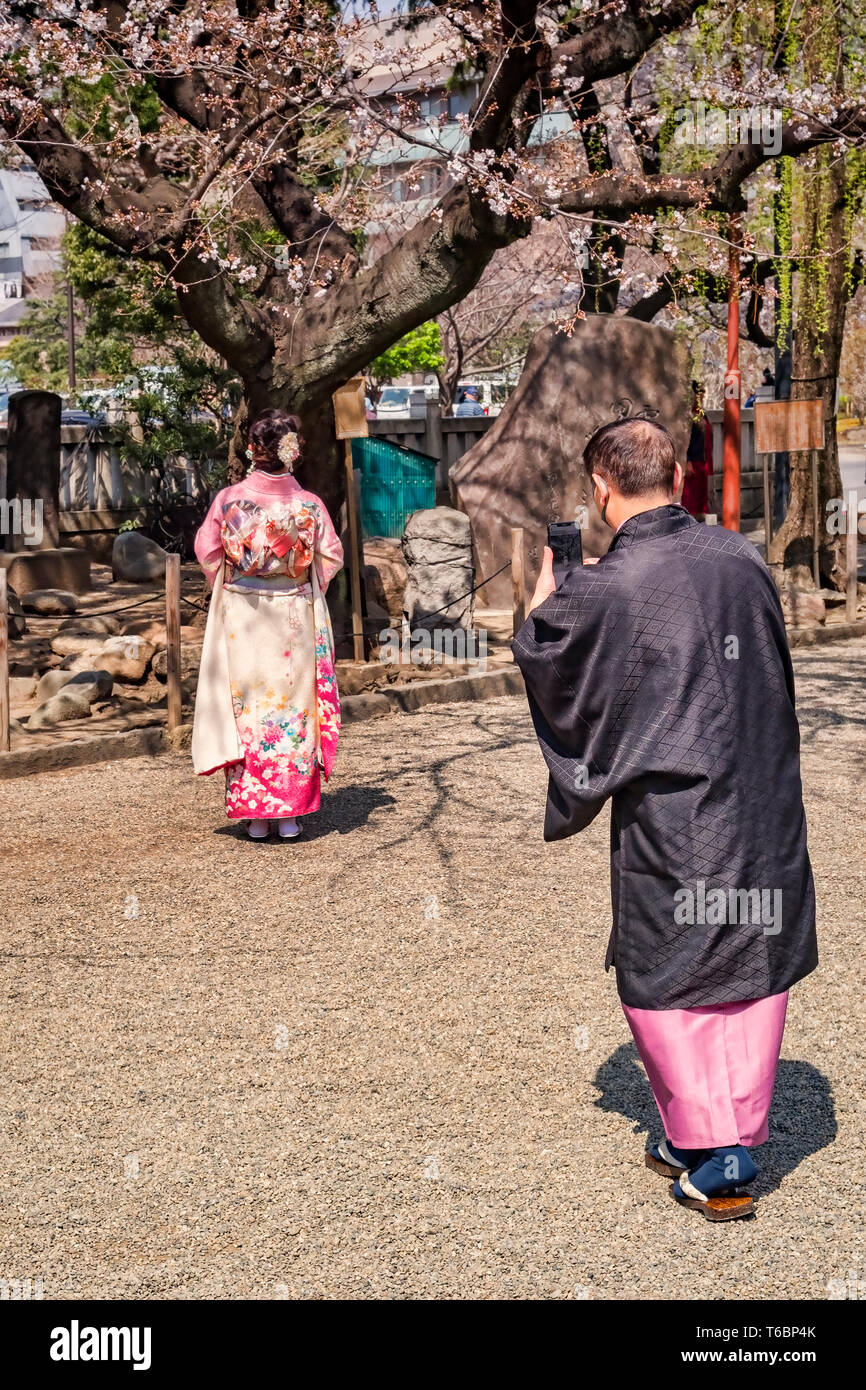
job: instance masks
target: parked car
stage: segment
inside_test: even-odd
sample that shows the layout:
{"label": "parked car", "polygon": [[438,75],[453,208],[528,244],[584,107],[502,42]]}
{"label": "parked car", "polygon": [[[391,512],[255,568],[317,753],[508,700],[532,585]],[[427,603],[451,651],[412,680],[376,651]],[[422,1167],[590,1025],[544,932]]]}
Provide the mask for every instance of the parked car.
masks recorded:
{"label": "parked car", "polygon": [[399,416],[408,417],[410,413],[410,390],[406,388],[389,386],[384,388],[377,403],[376,410],[378,418]]}
{"label": "parked car", "polygon": [[78,406],[64,406],[61,411],[61,424],[84,426],[88,428],[98,428],[106,424],[106,414],[102,411],[89,409]]}
{"label": "parked car", "polygon": [[14,393],[24,389],[18,382],[10,382],[7,380],[0,391],[0,427],[5,427],[8,423],[8,414],[9,396]]}

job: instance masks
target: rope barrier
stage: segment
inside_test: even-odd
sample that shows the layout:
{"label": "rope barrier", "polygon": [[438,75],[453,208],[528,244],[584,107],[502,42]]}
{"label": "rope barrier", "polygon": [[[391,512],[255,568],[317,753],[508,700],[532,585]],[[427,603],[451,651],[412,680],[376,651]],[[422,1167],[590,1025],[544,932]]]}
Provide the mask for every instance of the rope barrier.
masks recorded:
{"label": "rope barrier", "polygon": [[[150,595],[132,603],[113,608],[94,610],[85,610],[66,615],[67,617],[85,619],[100,616],[105,616],[134,609],[155,601],[154,596]],[[46,619],[59,617],[64,615],[33,614],[28,612],[27,618],[41,618]]]}
{"label": "rope barrier", "polygon": [[[141,607],[156,600],[156,596],[150,595],[131,603],[109,608],[95,610],[91,609],[68,615],[73,618],[89,619],[95,617],[107,616]],[[491,575],[486,577],[463,594],[457,596],[441,608],[424,616],[428,618],[437,616],[478,591],[493,579],[510,567],[510,561]],[[181,595],[181,602],[200,612],[207,613],[209,607]],[[344,637],[353,635],[353,629],[349,628],[335,635],[335,641],[340,640]],[[46,619],[60,615],[28,614],[27,617],[40,617]],[[372,625],[377,620],[367,619],[367,623]]]}
{"label": "rope barrier", "polygon": [[[506,570],[511,568],[510,560],[493,574],[484,578],[469,590],[453,599],[441,608],[425,615],[425,620],[439,615],[479,590]],[[349,628],[333,636],[335,643],[345,637],[353,635],[353,629]],[[375,620],[367,618],[366,622],[372,624]]]}

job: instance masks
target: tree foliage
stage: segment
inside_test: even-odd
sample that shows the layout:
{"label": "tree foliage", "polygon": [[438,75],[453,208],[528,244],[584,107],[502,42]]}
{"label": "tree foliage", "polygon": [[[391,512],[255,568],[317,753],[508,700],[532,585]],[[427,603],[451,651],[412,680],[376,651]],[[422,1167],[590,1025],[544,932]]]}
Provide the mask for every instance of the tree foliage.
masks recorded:
{"label": "tree foliage", "polygon": [[436,373],[440,370],[444,362],[439,325],[433,320],[411,331],[371,362],[367,375],[376,393],[383,385],[402,375],[424,372]]}

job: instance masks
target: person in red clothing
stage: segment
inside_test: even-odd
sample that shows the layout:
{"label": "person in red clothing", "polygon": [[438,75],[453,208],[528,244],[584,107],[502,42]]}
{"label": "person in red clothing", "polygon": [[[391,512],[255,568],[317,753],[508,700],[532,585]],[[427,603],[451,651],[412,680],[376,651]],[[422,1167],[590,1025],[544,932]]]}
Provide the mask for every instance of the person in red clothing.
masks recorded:
{"label": "person in red clothing", "polygon": [[687,465],[682,496],[682,505],[694,518],[703,520],[709,509],[709,478],[713,471],[713,451],[712,428],[703,407],[703,387],[696,381],[692,381],[693,395],[690,438],[686,458]]}

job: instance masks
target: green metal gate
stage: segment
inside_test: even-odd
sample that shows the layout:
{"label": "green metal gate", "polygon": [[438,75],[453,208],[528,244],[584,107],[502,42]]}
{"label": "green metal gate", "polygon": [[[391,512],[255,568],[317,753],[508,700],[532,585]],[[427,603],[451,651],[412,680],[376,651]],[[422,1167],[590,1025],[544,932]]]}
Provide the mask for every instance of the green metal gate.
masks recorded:
{"label": "green metal gate", "polygon": [[375,536],[400,538],[408,518],[415,511],[431,508],[435,505],[435,486],[436,460],[428,455],[403,447],[381,437],[352,439],[353,465],[361,471],[361,529],[363,539]]}

